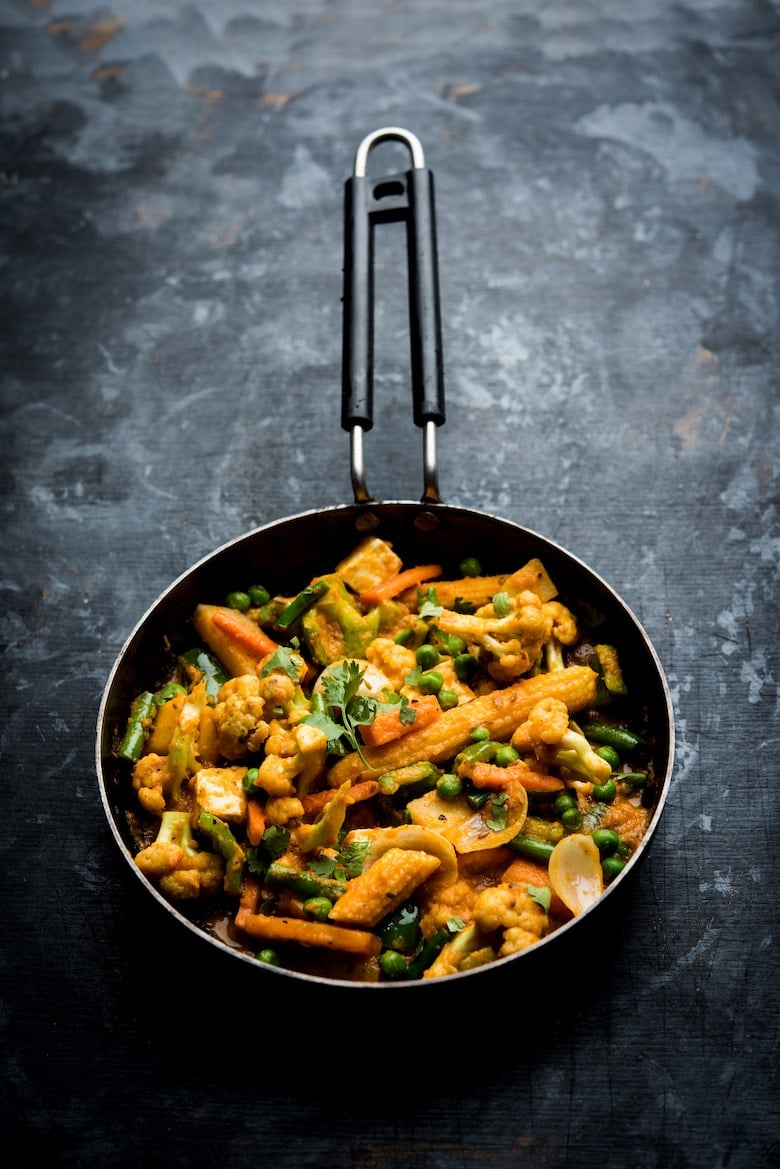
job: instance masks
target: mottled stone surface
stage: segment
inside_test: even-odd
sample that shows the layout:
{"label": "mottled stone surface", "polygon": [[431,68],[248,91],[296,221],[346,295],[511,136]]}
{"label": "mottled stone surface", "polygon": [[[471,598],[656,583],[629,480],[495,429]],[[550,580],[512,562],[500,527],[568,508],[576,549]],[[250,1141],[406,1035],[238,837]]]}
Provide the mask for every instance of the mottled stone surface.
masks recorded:
{"label": "mottled stone surface", "polygon": [[[89,3],[78,0],[1,0],[0,15],[3,615],[1,1032],[3,1125],[18,1141],[8,1166],[234,1165],[574,1169],[617,1163],[637,1169],[762,1169],[776,1163],[777,706],[778,112],[780,13],[768,0],[590,0],[462,0]],[[208,551],[260,523],[351,499],[347,439],[340,427],[342,193],[358,141],[380,125],[402,125],[419,135],[436,178],[448,414],[439,438],[443,500],[504,516],[556,540],[611,581],[641,619],[665,665],[677,713],[678,761],[663,821],[618,924],[591,959],[564,973],[562,995],[466,1003],[400,1031],[377,1011],[284,1006],[296,1041],[282,1048],[266,1029],[277,1005],[236,991],[163,928],[149,958],[150,925],[107,833],[93,766],[94,727],[104,682],[126,634],[167,583]],[[418,498],[422,451],[410,414],[406,312],[396,233],[378,251],[376,426],[366,440],[370,488],[382,499]],[[407,161],[389,144],[371,156],[391,171]],[[447,1035],[459,1051],[436,1062]]]}

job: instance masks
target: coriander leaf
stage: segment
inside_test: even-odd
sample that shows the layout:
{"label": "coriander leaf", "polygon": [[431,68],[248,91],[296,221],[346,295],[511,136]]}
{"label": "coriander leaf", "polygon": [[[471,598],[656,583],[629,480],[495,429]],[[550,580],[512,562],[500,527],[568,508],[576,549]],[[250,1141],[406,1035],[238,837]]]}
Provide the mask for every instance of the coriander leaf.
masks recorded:
{"label": "coriander leaf", "polygon": [[301,668],[304,664],[301,656],[285,646],[281,646],[263,666],[261,676],[265,677],[275,670],[282,670],[294,681],[298,681]]}
{"label": "coriander leaf", "polygon": [[424,619],[438,617],[443,610],[443,606],[439,604],[435,588],[431,587],[427,589],[425,598],[419,608],[419,616]]}
{"label": "coriander leaf", "polygon": [[531,884],[526,884],[526,888],[533,901],[546,911],[544,912],[549,912],[551,901],[551,891],[550,887],[538,887]]}
{"label": "coriander leaf", "polygon": [[310,869],[317,875],[321,877],[331,877],[336,867],[336,861],[331,857],[326,856],[310,860],[309,865]]}
{"label": "coriander leaf", "polygon": [[507,827],[508,813],[508,795],[505,793],[493,797],[491,808],[491,818],[485,821],[487,827],[494,831],[500,831]]}
{"label": "coriander leaf", "polygon": [[343,866],[349,879],[360,875],[363,871],[364,863],[370,846],[368,841],[355,841],[341,849],[338,858],[339,864]]}

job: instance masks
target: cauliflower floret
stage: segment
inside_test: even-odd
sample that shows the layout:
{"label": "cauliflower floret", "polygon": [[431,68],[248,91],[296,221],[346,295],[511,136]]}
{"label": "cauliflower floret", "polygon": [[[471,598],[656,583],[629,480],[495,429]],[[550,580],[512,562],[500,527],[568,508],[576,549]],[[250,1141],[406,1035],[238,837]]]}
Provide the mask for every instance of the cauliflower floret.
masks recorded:
{"label": "cauliflower floret", "polygon": [[137,791],[139,802],[146,811],[160,816],[165,809],[166,795],[171,785],[171,779],[168,768],[167,756],[150,753],[140,758],[134,765],[132,776],[132,787]]}
{"label": "cauliflower floret", "polygon": [[544,612],[540,598],[528,589],[512,597],[506,596],[510,611],[503,617],[496,616],[494,605],[483,606],[474,614],[463,614],[444,609],[437,618],[437,626],[443,632],[461,637],[471,646],[487,651],[490,656],[488,671],[495,680],[504,683],[512,681],[527,672],[539,656],[543,644],[549,635],[550,619]]}
{"label": "cauliflower floret", "polygon": [[532,709],[527,720],[519,726],[512,736],[511,743],[518,751],[532,751],[538,761],[547,766],[555,766],[560,768],[569,785],[584,792],[589,792],[595,783],[605,783],[611,776],[611,765],[597,754],[574,722],[570,720],[566,705],[562,700],[550,697],[538,701]]}
{"label": "cauliflower floret", "polygon": [[563,656],[563,647],[574,643],[578,635],[578,627],[575,617],[568,608],[558,601],[551,601],[543,604],[542,608],[549,622],[549,631],[543,647],[545,663],[548,671],[565,668],[565,662]]}
{"label": "cauliflower floret", "polygon": [[260,679],[254,675],[241,675],[226,682],[219,690],[213,717],[218,738],[218,749],[225,758],[233,760],[243,757],[249,751],[258,751],[268,734],[268,723],[264,721],[265,705]]}
{"label": "cauliflower floret", "polygon": [[503,937],[498,953],[499,957],[519,952],[536,943],[542,936],[548,924],[547,914],[539,904],[535,902],[526,888],[520,885],[501,884],[495,887],[483,890],[476,899],[473,912],[474,922],[479,930],[489,933],[502,929]]}
{"label": "cauliflower floret", "polygon": [[278,825],[282,826],[294,819],[302,817],[304,813],[304,806],[298,798],[293,796],[281,796],[268,799],[264,807],[266,825]]}
{"label": "cauliflower floret", "polygon": [[190,818],[186,812],[170,811],[163,813],[156,840],[138,853],[134,859],[137,867],[169,897],[176,900],[193,899],[201,895],[211,895],[220,891],[223,885],[224,863],[221,857],[211,852],[200,851],[192,835]]}
{"label": "cauliflower floret", "polygon": [[402,645],[396,644],[391,638],[377,637],[367,647],[366,656],[369,663],[381,672],[386,678],[391,689],[399,693],[404,684],[404,678],[416,668],[416,659],[414,651]]}
{"label": "cauliflower floret", "polygon": [[[306,722],[287,729],[279,720],[274,720],[270,725],[265,745],[265,757],[259,767],[256,785],[264,789],[272,797],[285,797],[306,793],[325,762],[327,753],[327,737],[323,731]],[[298,779],[297,790],[294,781]]]}
{"label": "cauliflower floret", "polygon": [[247,809],[247,796],[241,783],[247,769],[241,765],[225,768],[204,768],[199,770],[194,777],[195,796],[197,803],[201,809],[223,820],[230,822],[242,822],[246,819]]}

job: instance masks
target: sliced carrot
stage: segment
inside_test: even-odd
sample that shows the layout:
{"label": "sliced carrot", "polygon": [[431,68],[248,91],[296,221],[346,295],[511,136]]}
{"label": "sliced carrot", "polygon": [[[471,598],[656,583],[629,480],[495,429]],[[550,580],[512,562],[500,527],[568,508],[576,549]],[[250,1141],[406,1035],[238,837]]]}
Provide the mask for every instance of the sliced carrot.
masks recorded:
{"label": "sliced carrot", "polygon": [[412,722],[402,723],[399,709],[377,712],[373,722],[360,728],[363,740],[366,745],[372,747],[380,746],[398,739],[412,731],[420,729],[433,723],[441,714],[441,708],[435,695],[425,695],[418,699],[412,700],[409,704],[415,712],[415,718]]}
{"label": "sliced carrot", "polygon": [[546,864],[523,857],[518,857],[512,861],[504,872],[501,879],[503,883],[520,884],[529,884],[539,888],[551,888],[550,913],[557,918],[569,920],[573,915],[558,895],[552,889],[549,875]]}
{"label": "sliced carrot", "polygon": [[565,787],[563,780],[553,776],[536,772],[529,767],[521,778],[522,785],[529,791],[541,793],[560,791]]}
{"label": "sliced carrot", "polygon": [[442,571],[441,565],[434,564],[416,566],[391,575],[360,594],[360,602],[365,607],[372,607],[392,598],[409,588],[440,576]]}
{"label": "sliced carrot", "polygon": [[[301,799],[305,814],[318,814],[337,794],[339,790],[330,788],[323,791],[308,794]],[[377,780],[366,780],[352,785],[350,789],[348,801],[350,805],[371,798],[382,790]]]}
{"label": "sliced carrot", "polygon": [[247,837],[251,845],[258,846],[262,839],[265,829],[265,816],[263,806],[258,799],[250,798],[247,802]]}
{"label": "sliced carrot", "polygon": [[324,922],[259,914],[243,914],[240,927],[252,937],[281,942],[294,942],[302,945],[335,950],[367,956],[377,956],[381,949],[381,943],[378,937],[369,931],[334,925]]}
{"label": "sliced carrot", "polygon": [[468,777],[477,789],[503,790],[515,781],[519,781],[527,791],[540,792],[551,792],[560,790],[565,786],[563,781],[555,777],[534,771],[521,760],[506,767],[486,762],[466,763],[459,770],[459,775]]}
{"label": "sliced carrot", "polygon": [[245,614],[229,607],[200,604],[196,609],[193,620],[196,629],[206,644],[214,653],[226,669],[234,676],[253,672],[260,661],[276,651],[279,647],[278,643]]}

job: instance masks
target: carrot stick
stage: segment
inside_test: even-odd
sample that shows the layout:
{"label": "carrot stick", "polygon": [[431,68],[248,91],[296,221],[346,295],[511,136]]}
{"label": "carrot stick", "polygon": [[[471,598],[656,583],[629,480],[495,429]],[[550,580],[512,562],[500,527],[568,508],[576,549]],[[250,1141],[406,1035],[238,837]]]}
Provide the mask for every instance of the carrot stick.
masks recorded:
{"label": "carrot stick", "polygon": [[[318,814],[338,793],[338,789],[329,788],[325,790],[303,796],[301,800],[305,814]],[[382,790],[377,780],[365,780],[351,786],[348,796],[348,801],[350,805],[373,797]]]}
{"label": "carrot stick", "polygon": [[242,612],[223,606],[201,604],[196,607],[193,622],[197,631],[228,672],[234,677],[254,673],[260,661],[276,651],[280,646],[267,633]]}
{"label": "carrot stick", "polygon": [[244,914],[240,927],[251,936],[271,941],[289,942],[368,956],[376,956],[381,949],[381,942],[376,935],[368,931],[309,920],[258,914]]}
{"label": "carrot stick", "polygon": [[265,818],[263,805],[256,799],[249,799],[247,802],[247,837],[251,845],[256,846],[260,845],[265,829]]}
{"label": "carrot stick", "polygon": [[410,704],[415,711],[415,718],[413,722],[401,723],[400,710],[378,711],[372,723],[361,726],[361,735],[365,744],[372,747],[379,746],[397,739],[413,730],[417,730],[434,722],[441,715],[441,708],[435,695],[425,695],[418,699],[413,700]]}
{"label": "carrot stick", "polygon": [[273,640],[258,626],[248,618],[244,617],[239,611],[226,608],[216,608],[212,616],[212,622],[215,627],[226,634],[238,645],[252,653],[256,653],[261,657],[276,651],[279,647],[278,643]]}
{"label": "carrot stick", "polygon": [[408,588],[425,582],[441,575],[442,569],[441,565],[434,564],[413,567],[391,575],[360,594],[360,603],[366,607],[372,607],[396,596]]}

